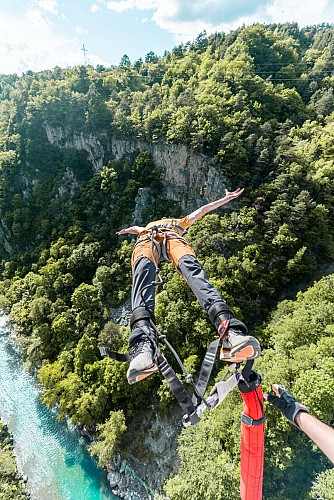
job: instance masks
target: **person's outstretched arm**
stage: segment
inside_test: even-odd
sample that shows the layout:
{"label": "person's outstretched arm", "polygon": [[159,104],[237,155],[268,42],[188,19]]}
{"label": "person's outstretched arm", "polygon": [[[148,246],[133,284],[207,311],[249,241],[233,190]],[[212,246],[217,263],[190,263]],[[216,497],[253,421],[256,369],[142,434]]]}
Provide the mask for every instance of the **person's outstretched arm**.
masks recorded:
{"label": "person's outstretched arm", "polygon": [[334,429],[331,427],[320,421],[315,417],[307,413],[303,412],[299,412],[295,418],[296,423],[302,431],[304,431],[308,436],[319,448],[329,459],[334,464]]}
{"label": "person's outstretched arm", "polygon": [[136,226],[132,226],[127,228],[121,229],[122,230],[116,232],[117,235],[130,234],[132,234],[137,235],[145,229],[145,227]]}
{"label": "person's outstretched arm", "polygon": [[239,188],[231,193],[226,190],[226,195],[222,198],[201,207],[188,215],[188,221],[192,224],[205,215],[210,212],[238,197],[244,192],[244,188]]}
{"label": "person's outstretched arm", "polygon": [[300,428],[319,448],[329,459],[334,464],[334,429],[320,421],[315,417],[309,414],[309,409],[297,401],[293,395],[282,386],[273,383],[272,387],[276,395],[270,394],[264,394],[265,399],[274,406],[293,424]]}

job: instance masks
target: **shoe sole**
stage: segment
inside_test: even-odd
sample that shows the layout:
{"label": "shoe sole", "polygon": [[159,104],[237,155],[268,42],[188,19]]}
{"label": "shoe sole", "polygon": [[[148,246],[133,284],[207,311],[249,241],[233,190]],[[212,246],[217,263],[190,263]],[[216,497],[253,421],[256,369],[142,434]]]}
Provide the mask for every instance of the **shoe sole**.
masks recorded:
{"label": "shoe sole", "polygon": [[225,348],[221,350],[220,357],[220,361],[235,362],[242,362],[248,360],[255,359],[261,355],[261,349],[259,343],[254,339],[249,339],[246,343],[242,344],[231,349],[227,349]]}
{"label": "shoe sole", "polygon": [[127,379],[129,384],[131,385],[141,381],[148,377],[157,371],[158,371],[158,368],[155,362],[152,366],[140,372],[136,371],[134,373],[128,372],[127,375]]}

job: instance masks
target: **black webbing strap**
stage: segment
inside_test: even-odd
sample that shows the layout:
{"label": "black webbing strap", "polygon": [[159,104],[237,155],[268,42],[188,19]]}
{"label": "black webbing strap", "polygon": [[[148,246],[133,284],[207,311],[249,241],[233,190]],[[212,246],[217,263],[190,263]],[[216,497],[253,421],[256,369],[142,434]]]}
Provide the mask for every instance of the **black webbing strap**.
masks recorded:
{"label": "black webbing strap", "polygon": [[262,425],[266,420],[266,415],[265,415],[259,419],[256,420],[252,418],[244,413],[242,413],[241,418],[242,424],[243,422],[246,426],[250,427]]}
{"label": "black webbing strap", "polygon": [[[178,378],[175,372],[166,360],[159,349],[156,347],[156,355],[155,359],[158,367],[164,377],[182,409],[186,413],[185,418],[193,425],[199,422],[199,418],[196,412],[196,408],[191,399],[184,386]],[[131,355],[119,353],[114,351],[109,351],[109,349],[105,347],[99,347],[100,352],[103,357],[107,356],[112,359],[121,362],[131,362]]]}
{"label": "black webbing strap", "polygon": [[243,369],[242,370],[242,374],[243,378],[247,385],[247,381],[249,384],[249,380],[252,369],[254,363],[254,359],[250,359],[249,361],[248,359]]}
{"label": "black webbing strap", "polygon": [[99,347],[100,353],[102,357],[108,357],[114,360],[121,362],[130,362],[131,360],[131,355],[127,354],[120,353],[113,351],[109,351],[109,349],[105,347]]}
{"label": "black webbing strap", "polygon": [[132,330],[133,325],[139,320],[146,320],[148,321],[153,320],[155,323],[155,318],[154,313],[142,306],[139,306],[133,310],[130,320],[130,326]]}
{"label": "black webbing strap", "polygon": [[[215,361],[221,338],[219,338],[210,343],[202,363],[198,379],[192,401],[194,405],[197,405],[202,397],[203,397],[207,388],[210,378],[213,366]],[[247,385],[254,362],[253,358],[252,360],[248,360],[242,370],[242,375]]]}
{"label": "black webbing strap", "polygon": [[168,233],[164,232],[164,236],[163,241],[161,246],[161,250],[162,256],[165,261],[170,262],[170,260],[167,253],[167,234]]}
{"label": "black webbing strap", "polygon": [[[217,339],[210,343],[202,363],[201,367],[200,372],[196,386],[196,392],[199,396],[203,397],[207,387],[211,374],[212,370],[216,357],[219,345],[221,338],[217,338]],[[194,393],[192,400],[194,404],[198,403],[198,399]]]}
{"label": "black webbing strap", "polygon": [[159,349],[157,349],[156,358],[157,365],[162,374],[166,380],[171,390],[175,396],[178,402],[182,409],[186,414],[187,419],[194,425],[199,422],[199,418],[196,412],[196,409],[191,399],[184,386],[178,378],[175,372],[166,360]]}
{"label": "black webbing strap", "polygon": [[172,227],[174,227],[179,230],[182,234],[182,236],[186,234],[187,232],[187,230],[183,228],[183,227],[176,224]]}

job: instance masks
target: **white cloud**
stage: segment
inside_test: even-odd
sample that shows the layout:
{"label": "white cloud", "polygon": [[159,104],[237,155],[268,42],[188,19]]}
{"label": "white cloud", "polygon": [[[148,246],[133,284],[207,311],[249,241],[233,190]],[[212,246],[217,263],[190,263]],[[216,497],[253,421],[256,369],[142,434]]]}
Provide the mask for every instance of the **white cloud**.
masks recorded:
{"label": "white cloud", "polygon": [[110,62],[108,62],[102,59],[98,56],[94,54],[91,54],[87,59],[88,64],[89,64],[95,67],[98,65],[101,65],[105,67],[109,67],[111,66]]}
{"label": "white cloud", "polygon": [[[26,18],[31,25],[32,26],[41,30],[47,30],[52,24],[48,19],[43,17],[42,13],[38,10],[28,10],[25,15]],[[25,28],[29,29],[29,25]]]}
{"label": "white cloud", "polygon": [[90,9],[92,13],[95,13],[99,11],[100,10],[100,6],[96,5],[98,4],[94,4],[90,7],[92,8]]}
{"label": "white cloud", "polygon": [[313,0],[303,0],[302,2],[299,0],[275,0],[266,6],[266,12],[270,20],[278,19],[282,22],[289,22],[296,21],[303,26],[326,22],[332,23],[334,20],[334,0],[317,0],[316,2]]}
{"label": "white cloud", "polygon": [[201,31],[205,30],[209,33],[216,31],[220,31],[227,27],[234,25],[238,26],[238,19],[245,19],[246,14],[253,20],[253,15],[265,4],[265,0],[238,0],[238,2],[233,0],[156,0],[114,0],[107,2],[107,8],[117,13],[120,13],[131,10],[149,10],[153,11],[151,19],[162,29],[171,33],[177,41],[186,41],[195,38]]}
{"label": "white cloud", "polygon": [[263,0],[237,0],[239,1],[231,0],[168,0],[166,1],[161,1],[155,15],[156,19],[162,21],[166,19],[173,20],[177,22],[186,23],[193,21],[216,25],[233,22],[240,17],[254,14],[264,4]]}
{"label": "white cloud", "polygon": [[49,13],[56,15],[58,15],[58,5],[56,0],[37,0],[37,5],[42,9]]}
{"label": "white cloud", "polygon": [[108,9],[118,13],[126,11],[135,9],[142,10],[153,10],[159,8],[160,4],[165,2],[162,0],[120,0],[118,1],[110,1],[106,4]]}
{"label": "white cloud", "polygon": [[236,0],[118,0],[114,0],[106,3],[108,9],[118,13],[136,9],[153,11],[151,19],[162,29],[167,31],[173,35],[176,41],[183,42],[194,39],[201,31],[206,30],[208,34],[217,31],[223,31],[227,32],[243,24],[248,25],[258,22],[273,22],[282,23],[288,21],[296,21],[302,26],[324,22],[334,22],[334,0]]}
{"label": "white cloud", "polygon": [[[301,25],[312,24],[320,22],[327,22],[334,19],[334,0],[305,0],[301,2],[297,0],[237,0],[195,0],[162,0],[152,16],[152,20],[161,28],[172,34],[178,43],[194,39],[201,32],[205,30],[208,34],[221,31],[228,32],[244,24],[249,25],[258,22],[277,22],[296,21]],[[328,4],[332,5],[331,10]]]}
{"label": "white cloud", "polygon": [[[36,10],[29,10],[18,17],[3,13],[0,18],[0,74],[7,73],[21,73],[28,70],[37,71],[53,68],[55,66],[66,67],[84,63],[79,40],[75,37],[60,36],[55,33],[53,24],[42,15],[40,11]],[[101,60],[92,54],[89,59],[96,64],[102,64],[108,66],[106,62]]]}
{"label": "white cloud", "polygon": [[257,0],[253,2],[246,0],[240,0],[237,8],[234,0],[228,0],[223,3],[219,0],[184,0],[168,0],[166,1],[161,1],[159,8],[153,13],[152,19],[160,28],[165,30],[172,34],[177,43],[186,42],[195,39],[199,33],[205,31],[209,34],[215,32],[228,32],[244,24],[249,25],[258,22],[266,22],[266,16],[262,6],[263,0]]}
{"label": "white cloud", "polygon": [[80,26],[76,26],[75,29],[76,32],[81,35],[83,34],[87,34],[88,32],[88,30]]}
{"label": "white cloud", "polygon": [[133,7],[132,2],[126,1],[118,1],[120,2],[110,1],[112,2],[108,2],[107,7],[108,9],[118,13],[123,12],[128,10],[133,9]]}

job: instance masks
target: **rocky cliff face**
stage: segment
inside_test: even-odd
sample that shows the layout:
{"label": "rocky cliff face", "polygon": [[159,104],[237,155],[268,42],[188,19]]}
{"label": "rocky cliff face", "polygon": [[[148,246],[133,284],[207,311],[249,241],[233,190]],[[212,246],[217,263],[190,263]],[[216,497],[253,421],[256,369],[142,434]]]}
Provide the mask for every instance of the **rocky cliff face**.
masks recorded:
{"label": "rocky cliff face", "polygon": [[138,141],[112,140],[111,142],[111,149],[112,153],[115,158],[120,158],[124,155],[137,151],[147,150],[151,152],[156,165],[162,169],[163,173],[163,181],[165,189],[165,197],[179,203],[183,210],[190,211],[205,203],[212,201],[224,195],[226,185],[226,181],[215,166],[212,159],[195,152],[194,150],[183,144],[167,144],[163,143],[155,144]]}
{"label": "rocky cliff face", "polygon": [[191,211],[203,204],[214,200],[224,195],[226,185],[226,181],[212,159],[196,152],[191,148],[182,144],[151,143],[137,140],[120,140],[108,138],[104,134],[97,136],[91,134],[77,133],[67,134],[61,127],[53,128],[46,126],[46,132],[49,142],[61,148],[72,148],[87,151],[87,158],[92,164],[95,170],[99,170],[103,165],[106,159],[110,157],[117,159],[134,152],[146,150],[150,151],[157,167],[161,167],[163,174],[163,180],[165,191],[164,196],[168,199],[173,200],[179,204],[185,212]]}
{"label": "rocky cliff face", "polygon": [[48,141],[62,149],[72,149],[83,150],[87,152],[87,159],[92,163],[94,170],[98,170],[102,168],[106,152],[106,148],[103,145],[104,140],[108,135],[99,133],[99,137],[92,134],[85,134],[82,132],[77,132],[69,134],[61,127],[50,127],[49,125],[45,125],[45,129]]}
{"label": "rocky cliff face", "polygon": [[167,413],[159,415],[152,410],[149,414],[137,416],[128,429],[127,435],[124,440],[121,455],[117,454],[110,460],[108,478],[114,494],[126,500],[153,500],[154,498],[167,499],[161,489],[166,480],[177,473],[179,466],[179,459],[177,451],[177,440],[181,427],[181,410],[176,406]]}

